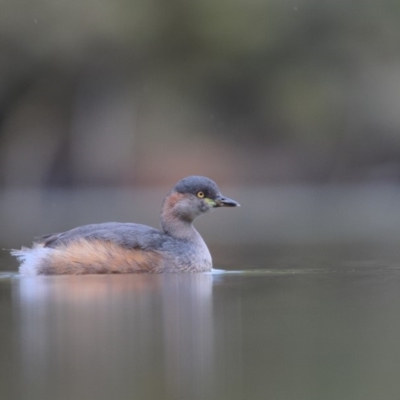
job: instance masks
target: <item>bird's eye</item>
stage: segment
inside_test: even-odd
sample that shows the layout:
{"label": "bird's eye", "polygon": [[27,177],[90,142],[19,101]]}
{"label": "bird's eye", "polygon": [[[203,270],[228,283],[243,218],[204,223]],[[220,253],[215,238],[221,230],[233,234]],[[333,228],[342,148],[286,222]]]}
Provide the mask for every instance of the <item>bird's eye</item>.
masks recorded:
{"label": "bird's eye", "polygon": [[205,193],[203,191],[199,191],[198,193],[197,191],[197,197],[200,198],[204,198],[205,197]]}

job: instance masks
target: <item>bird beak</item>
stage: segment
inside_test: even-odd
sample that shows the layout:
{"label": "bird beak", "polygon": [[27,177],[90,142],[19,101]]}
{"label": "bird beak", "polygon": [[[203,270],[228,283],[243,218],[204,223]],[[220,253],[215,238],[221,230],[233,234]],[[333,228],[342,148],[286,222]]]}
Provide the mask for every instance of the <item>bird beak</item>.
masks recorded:
{"label": "bird beak", "polygon": [[213,207],[239,207],[240,205],[240,204],[232,199],[225,197],[221,195],[219,195],[214,198],[215,206]]}

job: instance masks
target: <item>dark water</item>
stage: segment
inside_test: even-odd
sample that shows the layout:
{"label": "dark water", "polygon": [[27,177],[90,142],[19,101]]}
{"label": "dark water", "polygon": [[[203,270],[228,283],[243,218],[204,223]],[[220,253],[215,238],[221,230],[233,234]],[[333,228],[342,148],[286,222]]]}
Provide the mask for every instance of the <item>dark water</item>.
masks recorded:
{"label": "dark water", "polygon": [[225,261],[238,271],[208,274],[144,275],[24,278],[12,273],[0,274],[0,399],[55,399],[59,400],[100,399],[280,399],[284,400],[337,399],[398,399],[400,391],[400,257],[396,249],[367,248],[345,248],[283,249],[246,255],[246,264],[232,251],[230,256],[238,262]]}

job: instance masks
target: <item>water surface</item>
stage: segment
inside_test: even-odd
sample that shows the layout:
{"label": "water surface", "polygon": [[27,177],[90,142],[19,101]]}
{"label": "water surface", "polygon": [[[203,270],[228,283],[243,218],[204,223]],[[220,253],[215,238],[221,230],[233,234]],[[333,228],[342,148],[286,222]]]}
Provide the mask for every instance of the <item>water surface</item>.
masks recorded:
{"label": "water surface", "polygon": [[291,248],[247,254],[245,259],[238,259],[234,249],[229,253],[237,262],[226,259],[232,271],[207,274],[190,274],[57,277],[21,277],[14,273],[1,273],[0,278],[0,398],[9,399],[208,399],[396,399],[400,390],[400,260],[397,249],[366,246],[346,248]]}

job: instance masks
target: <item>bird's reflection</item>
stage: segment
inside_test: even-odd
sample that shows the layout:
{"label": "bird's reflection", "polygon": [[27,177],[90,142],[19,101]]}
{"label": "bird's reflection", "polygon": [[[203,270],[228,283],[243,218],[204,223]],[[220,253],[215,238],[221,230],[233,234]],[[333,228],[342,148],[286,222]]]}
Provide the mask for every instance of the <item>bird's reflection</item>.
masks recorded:
{"label": "bird's reflection", "polygon": [[130,275],[74,277],[70,276],[22,278],[17,281],[15,302],[20,318],[20,343],[23,379],[26,384],[24,390],[33,398],[114,398],[119,395],[125,398],[127,391],[136,398],[205,398],[212,387],[214,359],[214,339],[212,289],[212,274],[171,274],[167,275]]}
{"label": "bird's reflection", "polygon": [[180,398],[209,398],[211,394],[214,361],[213,356],[213,341],[214,337],[212,307],[212,275],[195,274],[189,280],[183,275],[175,276],[171,275],[165,276],[163,288],[163,321],[164,333],[163,337],[164,343],[166,380],[168,392],[175,393]]}

